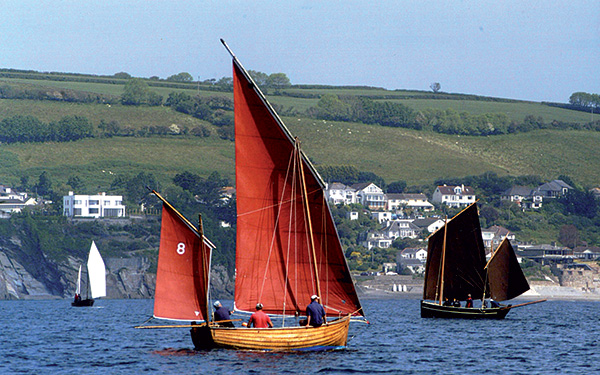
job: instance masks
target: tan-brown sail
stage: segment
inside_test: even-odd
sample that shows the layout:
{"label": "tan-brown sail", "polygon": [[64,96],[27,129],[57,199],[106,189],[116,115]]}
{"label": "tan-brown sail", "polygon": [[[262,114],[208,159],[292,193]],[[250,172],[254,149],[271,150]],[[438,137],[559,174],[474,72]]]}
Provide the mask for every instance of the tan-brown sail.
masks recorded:
{"label": "tan-brown sail", "polygon": [[518,296],[530,289],[529,285],[522,271],[509,240],[505,238],[494,253],[487,265],[489,284],[492,298],[498,301],[508,300]]}
{"label": "tan-brown sail", "polygon": [[445,226],[441,228],[429,237],[423,299],[430,300],[437,300],[442,292],[439,286],[443,284],[440,279],[441,272],[442,254],[444,247],[444,233],[446,230],[443,294],[444,298],[465,300],[470,293],[473,299],[481,299],[487,289],[484,268],[486,264],[485,251],[482,238],[476,203],[473,203],[447,222]]}

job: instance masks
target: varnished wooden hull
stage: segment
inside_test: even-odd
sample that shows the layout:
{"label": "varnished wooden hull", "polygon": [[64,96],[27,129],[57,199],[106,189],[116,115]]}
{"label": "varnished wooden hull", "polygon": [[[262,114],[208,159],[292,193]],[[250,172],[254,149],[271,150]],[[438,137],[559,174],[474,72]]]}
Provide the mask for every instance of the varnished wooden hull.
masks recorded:
{"label": "varnished wooden hull", "polygon": [[200,327],[191,329],[192,340],[197,350],[213,348],[223,348],[249,350],[287,351],[302,350],[329,350],[343,348],[347,343],[350,316],[333,321],[318,328],[309,327],[263,328],[252,328]]}
{"label": "varnished wooden hull", "polygon": [[510,310],[512,306],[504,306],[497,308],[485,308],[487,309],[461,307],[443,306],[433,302],[421,301],[421,318],[445,318],[468,319],[504,319]]}
{"label": "varnished wooden hull", "polygon": [[72,302],[71,305],[75,307],[88,307],[93,306],[94,302],[94,299],[83,299],[81,300]]}

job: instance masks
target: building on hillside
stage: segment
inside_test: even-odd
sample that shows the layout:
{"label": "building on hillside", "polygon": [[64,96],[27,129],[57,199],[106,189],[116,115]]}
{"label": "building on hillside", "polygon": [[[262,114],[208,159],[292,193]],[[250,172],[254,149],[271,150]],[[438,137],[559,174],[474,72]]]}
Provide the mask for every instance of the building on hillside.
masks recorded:
{"label": "building on hillside", "polygon": [[554,180],[544,184],[538,187],[536,190],[538,192],[542,195],[543,198],[557,198],[566,195],[568,191],[574,188],[561,180]]}
{"label": "building on hillside", "polygon": [[359,242],[361,246],[363,246],[369,250],[373,248],[389,248],[394,240],[388,237],[385,233],[378,231],[367,232],[364,240]]}
{"label": "building on hillside", "polygon": [[18,192],[9,187],[4,185],[0,185],[0,218],[6,218],[10,217],[14,213],[21,213],[26,206],[33,206],[37,205],[37,201],[33,198],[28,197],[28,194],[24,192]]}
{"label": "building on hillside", "polygon": [[382,189],[376,185],[372,183],[360,183],[350,186],[356,191],[357,201],[364,206],[372,210],[384,210],[386,205],[386,197]]}
{"label": "building on hillside", "polygon": [[453,186],[444,185],[442,186],[437,186],[432,198],[433,203],[439,203],[444,204],[449,207],[464,207],[476,202],[476,196],[472,187],[463,185]]}
{"label": "building on hillside", "polygon": [[69,217],[91,217],[95,218],[110,217],[124,217],[126,214],[126,208],[123,204],[123,200],[122,196],[108,196],[105,192],[94,195],[75,195],[71,190],[68,195],[63,197],[63,215]]}
{"label": "building on hillside", "polygon": [[564,247],[560,247],[553,244],[543,244],[541,245],[520,245],[516,252],[517,256],[533,260],[543,265],[550,265],[560,263],[572,263],[574,258],[574,254],[572,249]]}
{"label": "building on hillside", "polygon": [[358,203],[357,197],[355,189],[351,187],[338,182],[334,182],[336,183],[326,184],[325,194],[327,201],[335,205],[339,204],[348,205]]}
{"label": "building on hillside", "polygon": [[537,189],[533,189],[523,186],[514,186],[501,194],[501,200],[514,202],[522,208],[525,209],[538,209],[542,207],[543,197],[541,193]]}
{"label": "building on hillside", "polygon": [[514,242],[515,238],[515,235],[507,229],[501,226],[494,225],[487,229],[482,229],[482,235],[485,249],[487,253],[496,249],[504,239],[506,236],[510,242]]}
{"label": "building on hillside", "polygon": [[428,200],[426,195],[421,193],[386,193],[387,201],[387,210],[411,209],[419,211],[432,211],[435,207]]}
{"label": "building on hillside", "polygon": [[413,224],[412,220],[408,220],[396,219],[398,220],[393,220],[386,223],[384,228],[381,231],[386,234],[388,238],[394,239],[399,238],[417,238],[421,232],[420,228]]}
{"label": "building on hillside", "polygon": [[596,260],[600,258],[600,247],[594,246],[578,246],[573,249],[573,251],[574,257],[578,259],[589,260]]}
{"label": "building on hillside", "polygon": [[433,233],[439,229],[444,226],[445,222],[442,219],[431,217],[427,218],[417,219],[412,222],[412,223],[421,229],[421,231],[425,231],[425,230],[430,233]]}
{"label": "building on hillside", "polygon": [[392,213],[388,211],[375,211],[371,212],[371,217],[379,223],[387,222],[392,220]]}
{"label": "building on hillside", "polygon": [[406,248],[398,252],[398,256],[403,259],[417,259],[423,262],[425,262],[427,258],[427,250],[424,248]]}

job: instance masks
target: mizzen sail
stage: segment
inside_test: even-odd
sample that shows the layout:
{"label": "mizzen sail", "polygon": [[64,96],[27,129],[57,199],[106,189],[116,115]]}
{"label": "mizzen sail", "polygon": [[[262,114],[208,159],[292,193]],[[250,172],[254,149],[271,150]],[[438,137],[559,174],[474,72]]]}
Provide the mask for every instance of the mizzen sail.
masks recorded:
{"label": "mizzen sail", "polygon": [[517,297],[530,289],[529,285],[523,273],[509,240],[505,238],[494,253],[487,265],[490,289],[492,298],[498,301],[505,301]]}
{"label": "mizzen sail", "polygon": [[303,313],[313,294],[321,293],[321,300],[330,316],[353,313],[362,315],[361,308],[330,211],[324,196],[323,185],[315,170],[299,148],[299,144],[291,135],[239,62],[234,56],[233,72],[234,84],[237,222],[235,298],[236,309],[252,312],[257,302],[263,303],[265,312],[275,314],[288,314]]}
{"label": "mizzen sail", "polygon": [[164,319],[198,321],[208,319],[208,304],[207,297],[209,282],[210,259],[212,246],[202,239],[203,237],[186,219],[161,197],[155,193],[163,202],[160,243],[154,309],[154,317]]}

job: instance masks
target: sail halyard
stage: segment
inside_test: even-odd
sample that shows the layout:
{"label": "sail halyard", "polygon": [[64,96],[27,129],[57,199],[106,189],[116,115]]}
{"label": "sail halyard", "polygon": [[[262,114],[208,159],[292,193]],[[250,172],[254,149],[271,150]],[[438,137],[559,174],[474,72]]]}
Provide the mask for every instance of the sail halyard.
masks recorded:
{"label": "sail halyard", "polygon": [[[234,100],[235,112],[237,225],[235,307],[241,311],[253,311],[256,303],[262,303],[265,312],[276,315],[301,313],[310,301],[310,294],[316,294],[315,263],[320,282],[329,283],[327,305],[334,309],[328,312],[331,316],[359,311],[360,306],[331,214],[324,197],[322,180],[308,159],[301,150],[294,151],[294,139],[237,59],[232,53],[234,76]],[[296,151],[299,168],[305,169],[304,180],[307,204],[303,203],[301,189],[295,189],[297,179],[291,183],[287,182],[288,162]],[[311,220],[315,255],[310,254],[311,245],[308,216]],[[288,252],[287,244],[301,250]],[[319,264],[325,253],[328,260]],[[308,210],[309,216],[301,214],[303,210]],[[291,217],[297,217],[293,224],[289,222]]]}

